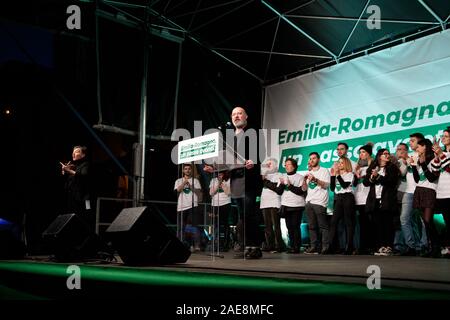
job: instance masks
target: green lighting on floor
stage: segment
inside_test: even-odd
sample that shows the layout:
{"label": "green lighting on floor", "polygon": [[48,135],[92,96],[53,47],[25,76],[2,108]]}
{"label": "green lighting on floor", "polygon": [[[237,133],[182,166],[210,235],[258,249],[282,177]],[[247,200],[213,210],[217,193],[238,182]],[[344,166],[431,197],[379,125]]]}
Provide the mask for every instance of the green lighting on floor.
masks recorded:
{"label": "green lighting on floor", "polygon": [[[138,268],[107,266],[96,266],[80,265],[82,279],[97,281],[138,284],[149,286],[163,286],[225,289],[223,291],[240,289],[261,292],[261,296],[268,292],[293,296],[309,295],[326,296],[332,296],[356,299],[397,300],[411,300],[442,299],[444,295],[450,299],[450,293],[427,290],[396,288],[391,287],[380,290],[368,290],[365,285],[359,284],[340,283],[319,281],[247,276],[228,275],[213,273],[204,273],[195,271],[163,270],[155,268]],[[33,274],[37,276],[60,277],[68,277],[66,271],[68,264],[25,262],[6,262],[0,262],[0,274],[5,271],[21,274]]]}

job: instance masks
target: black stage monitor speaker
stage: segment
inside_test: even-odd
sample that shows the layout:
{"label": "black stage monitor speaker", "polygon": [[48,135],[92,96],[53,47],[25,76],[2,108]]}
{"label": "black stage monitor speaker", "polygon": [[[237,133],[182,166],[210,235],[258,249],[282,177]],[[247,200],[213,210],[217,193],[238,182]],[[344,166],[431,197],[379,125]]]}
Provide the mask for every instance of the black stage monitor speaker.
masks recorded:
{"label": "black stage monitor speaker", "polygon": [[0,259],[20,259],[24,258],[25,254],[25,246],[20,239],[20,233],[18,227],[14,224],[8,221],[4,220],[0,218]]}
{"label": "black stage monitor speaker", "polygon": [[104,249],[103,244],[97,235],[91,231],[86,222],[75,214],[64,214],[58,216],[43,233],[42,235],[47,244],[57,260],[62,261],[76,261],[93,258],[96,258],[99,251]]}
{"label": "black stage monitor speaker", "polygon": [[124,263],[130,265],[161,264],[183,263],[187,261],[191,253],[187,247],[179,240],[171,230],[167,228],[161,218],[146,207],[124,208],[106,231],[106,235],[111,239],[113,247],[116,249]]}

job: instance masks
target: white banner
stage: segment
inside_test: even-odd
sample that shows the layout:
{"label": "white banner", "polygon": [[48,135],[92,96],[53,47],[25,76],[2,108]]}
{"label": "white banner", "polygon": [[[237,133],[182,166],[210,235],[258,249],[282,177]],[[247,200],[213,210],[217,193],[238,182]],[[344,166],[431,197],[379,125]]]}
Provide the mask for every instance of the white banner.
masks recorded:
{"label": "white banner", "polygon": [[299,163],[299,170],[306,170],[308,154],[314,151],[321,153],[321,165],[328,168],[337,159],[336,150],[337,142],[344,141],[350,146],[349,157],[356,161],[360,146],[370,142],[375,143],[374,154],[378,148],[387,148],[393,153],[398,144],[409,140],[409,134],[420,131],[429,138],[441,134],[450,121],[450,29],[449,30],[381,51],[267,87],[265,99],[263,127],[267,129],[280,129],[278,141],[281,153],[280,170],[286,157],[295,157]]}
{"label": "white banner", "polygon": [[219,132],[214,132],[216,133],[209,134],[191,139],[180,141],[178,144],[178,162],[179,164],[216,157],[218,156],[219,152]]}

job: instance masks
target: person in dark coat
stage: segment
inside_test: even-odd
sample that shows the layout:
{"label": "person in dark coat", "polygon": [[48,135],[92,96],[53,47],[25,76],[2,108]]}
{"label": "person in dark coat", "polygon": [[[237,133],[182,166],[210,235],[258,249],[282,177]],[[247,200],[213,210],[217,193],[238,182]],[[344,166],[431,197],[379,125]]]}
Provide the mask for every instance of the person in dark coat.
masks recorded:
{"label": "person in dark coat", "polygon": [[72,154],[72,160],[65,164],[61,163],[62,174],[66,177],[65,185],[66,203],[66,207],[67,213],[75,213],[82,217],[91,209],[90,180],[90,166],[86,157],[87,147],[83,146],[74,146]]}
{"label": "person in dark coat", "polygon": [[385,256],[394,254],[392,249],[394,237],[393,218],[397,208],[397,191],[400,175],[400,171],[398,166],[391,162],[392,157],[387,149],[381,149],[377,152],[375,160],[370,165],[364,178],[363,184],[370,188],[366,203],[366,211],[372,214],[375,226],[376,245],[379,250],[374,255],[381,255]]}

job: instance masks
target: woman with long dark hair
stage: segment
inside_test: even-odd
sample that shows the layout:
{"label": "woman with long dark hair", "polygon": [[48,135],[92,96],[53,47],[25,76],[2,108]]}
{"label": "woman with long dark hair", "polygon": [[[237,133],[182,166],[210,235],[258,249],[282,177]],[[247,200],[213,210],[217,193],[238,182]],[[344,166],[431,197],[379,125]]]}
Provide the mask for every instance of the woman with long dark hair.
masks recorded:
{"label": "woman with long dark hair", "polygon": [[374,161],[370,164],[363,182],[365,186],[370,187],[366,203],[366,212],[371,213],[373,217],[375,228],[375,235],[377,251],[374,255],[380,255],[385,256],[392,255],[392,249],[394,237],[393,218],[397,208],[397,190],[400,174],[399,168],[391,162],[391,155],[387,149],[380,149],[377,153]]}
{"label": "woman with long dark hair", "polygon": [[445,243],[446,248],[443,249],[442,254],[448,258],[450,255],[450,127],[448,127],[444,130],[440,140],[444,146],[443,150],[439,144],[439,140],[434,143],[433,150],[435,153],[435,158],[432,163],[433,171],[440,171],[437,190],[437,195],[435,213],[442,213],[446,224]]}
{"label": "woman with long dark hair", "polygon": [[417,162],[412,163],[412,167],[414,179],[417,184],[413,199],[413,207],[420,210],[426,228],[427,236],[429,243],[428,250],[422,254],[422,256],[429,257],[440,257],[440,252],[439,237],[433,220],[435,204],[436,204],[436,192],[440,171],[433,171],[432,165],[432,161],[434,158],[433,145],[431,141],[427,139],[425,139],[418,142],[417,150],[419,157]]}

